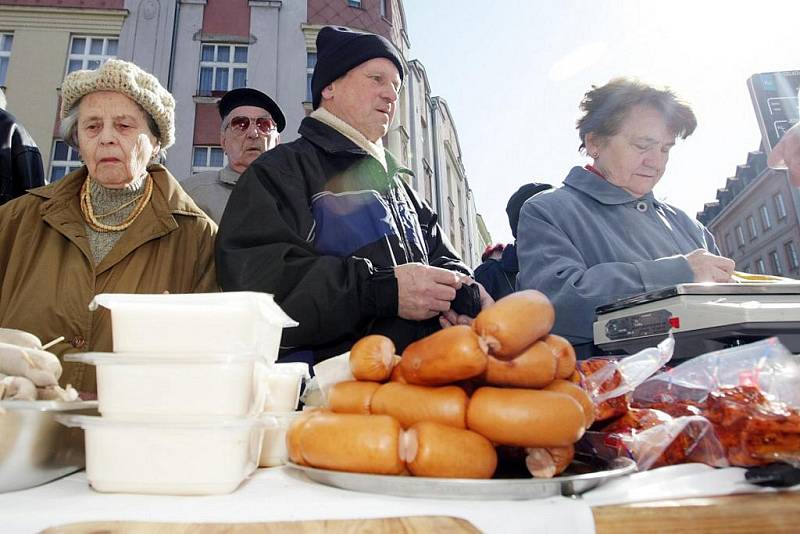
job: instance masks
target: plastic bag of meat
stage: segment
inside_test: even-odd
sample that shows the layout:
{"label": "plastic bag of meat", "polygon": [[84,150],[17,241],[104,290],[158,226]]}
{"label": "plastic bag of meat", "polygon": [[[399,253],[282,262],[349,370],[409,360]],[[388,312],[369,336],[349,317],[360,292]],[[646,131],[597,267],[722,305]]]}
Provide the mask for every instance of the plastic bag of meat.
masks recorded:
{"label": "plastic bag of meat", "polygon": [[693,415],[702,416],[710,422],[730,464],[740,466],[764,465],[771,462],[780,461],[800,465],[800,360],[789,352],[775,337],[761,341],[700,356],[655,376],[641,384],[634,392],[632,404],[637,407],[662,410],[674,417]]}
{"label": "plastic bag of meat", "polygon": [[588,392],[596,407],[596,421],[605,421],[624,414],[628,411],[628,395],[671,360],[675,343],[671,336],[661,342],[658,346],[645,349],[633,355],[617,360],[606,358],[594,358],[578,362],[578,373],[582,387]]}
{"label": "plastic bag of meat", "polygon": [[719,467],[729,466],[725,449],[718,439],[713,426],[707,419],[701,416],[683,416],[674,418],[663,411],[652,409],[631,408],[625,415],[617,419],[600,430],[587,432],[584,437],[576,446],[579,451],[609,459],[621,456],[626,456],[635,459],[639,472],[653,468],[690,462],[697,462]]}
{"label": "plastic bag of meat", "polygon": [[678,401],[702,402],[710,392],[740,386],[756,386],[774,400],[796,407],[800,407],[800,358],[790,353],[777,338],[770,338],[758,342],[708,353],[686,361],[667,371],[654,376],[637,387],[632,400],[636,405],[649,405],[655,403],[670,403]]}

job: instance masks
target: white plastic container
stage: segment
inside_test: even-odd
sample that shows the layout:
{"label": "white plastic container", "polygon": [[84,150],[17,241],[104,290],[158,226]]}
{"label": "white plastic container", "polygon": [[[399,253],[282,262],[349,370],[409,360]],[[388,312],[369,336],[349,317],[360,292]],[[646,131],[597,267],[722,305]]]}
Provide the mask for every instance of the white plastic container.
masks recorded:
{"label": "white plastic container", "polygon": [[306,363],[298,362],[289,362],[285,363],[276,363],[271,366],[262,369],[263,379],[266,386],[266,397],[263,409],[268,412],[289,412],[297,408],[302,384],[304,380],[310,378],[309,367]]}
{"label": "white plastic container", "polygon": [[274,301],[271,294],[252,292],[229,292],[225,293],[180,294],[101,294],[96,296],[88,307],[94,311],[101,305],[111,311],[114,352],[166,352],[190,354],[194,352],[253,353],[263,356],[270,363],[276,361],[283,328],[298,325]]}
{"label": "white plastic container", "polygon": [[152,354],[120,353],[85,353],[65,356],[65,360],[80,362],[96,366],[99,411],[105,417],[148,420],[158,418],[191,417],[199,419],[220,418],[237,418],[259,415],[263,408],[266,385],[257,380],[254,373],[256,362],[261,360],[257,355],[195,354],[188,355],[166,354],[156,357]]}
{"label": "white plastic container", "polygon": [[271,467],[283,465],[288,461],[288,451],[286,439],[287,430],[292,423],[304,413],[301,411],[291,411],[289,412],[264,412],[264,419],[270,422],[264,431],[261,452],[259,462],[259,467]]}
{"label": "white plastic container", "polygon": [[256,468],[260,450],[263,422],[257,419],[248,419],[202,422],[170,421],[148,422],[121,421],[98,416],[56,416],[63,425],[82,427],[85,435],[87,480],[94,489],[101,492],[114,492],[181,495],[204,495],[229,493],[236,489]]}

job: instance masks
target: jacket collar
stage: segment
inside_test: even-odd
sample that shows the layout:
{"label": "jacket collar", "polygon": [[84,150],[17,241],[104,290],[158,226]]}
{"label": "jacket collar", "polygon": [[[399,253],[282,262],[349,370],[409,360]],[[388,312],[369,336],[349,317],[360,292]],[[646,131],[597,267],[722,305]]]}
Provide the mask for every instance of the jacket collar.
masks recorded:
{"label": "jacket collar", "polygon": [[638,199],[623,189],[611,183],[585,168],[576,166],[572,168],[568,175],[564,181],[565,185],[582,192],[600,203],[608,205],[619,205],[633,202],[644,201],[654,204],[656,206],[660,205],[651,191]]}
{"label": "jacket collar", "polygon": [[[149,166],[147,170],[154,180],[154,194],[151,201],[161,215],[177,214],[204,217],[204,213],[200,210],[194,202],[183,190],[177,181],[165,167],[159,164],[154,164]],[[45,199],[42,210],[52,210],[54,205],[61,204],[78,198],[80,190],[88,171],[84,166],[55,183],[30,190],[31,194]]]}
{"label": "jacket collar", "polygon": [[227,165],[219,171],[219,180],[224,183],[235,186],[237,182],[241,175],[231,168],[230,165]]}
{"label": "jacket collar", "polygon": [[[340,154],[351,154],[361,156],[370,156],[367,152],[334,128],[308,115],[302,121],[298,131],[301,136],[328,153],[333,155]],[[390,151],[383,148],[386,158],[387,172],[390,176],[398,172],[413,175],[413,171],[401,165]]]}
{"label": "jacket collar", "polygon": [[[164,166],[156,164],[148,167],[148,171],[154,182],[154,187],[151,200],[130,228],[125,231],[121,239],[109,253],[95,268],[96,275],[111,268],[131,252],[146,242],[159,238],[179,228],[174,214],[206,218],[206,216],[183,190],[177,181]],[[44,199],[40,208],[41,218],[72,242],[80,249],[91,263],[93,262],[86,234],[85,224],[80,208],[79,195],[80,189],[87,175],[87,168],[83,166],[54,184],[34,189],[29,193]]]}

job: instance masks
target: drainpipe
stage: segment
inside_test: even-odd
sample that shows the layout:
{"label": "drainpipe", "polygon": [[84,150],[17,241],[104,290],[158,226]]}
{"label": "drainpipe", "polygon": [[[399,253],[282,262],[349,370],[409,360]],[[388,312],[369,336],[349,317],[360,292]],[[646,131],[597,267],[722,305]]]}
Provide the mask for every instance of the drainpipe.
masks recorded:
{"label": "drainpipe", "polygon": [[176,51],[178,35],[179,17],[181,4],[180,0],[175,3],[175,9],[172,33],[172,39],[170,53],[169,68],[167,84],[167,90],[172,93],[172,88],[174,71]]}
{"label": "drainpipe", "polygon": [[438,123],[437,118],[438,102],[435,98],[431,98],[431,122],[432,144],[434,175],[434,181],[436,188],[436,211],[439,217],[439,225],[444,228],[444,216],[442,209],[441,186],[440,176],[439,155],[438,132]]}

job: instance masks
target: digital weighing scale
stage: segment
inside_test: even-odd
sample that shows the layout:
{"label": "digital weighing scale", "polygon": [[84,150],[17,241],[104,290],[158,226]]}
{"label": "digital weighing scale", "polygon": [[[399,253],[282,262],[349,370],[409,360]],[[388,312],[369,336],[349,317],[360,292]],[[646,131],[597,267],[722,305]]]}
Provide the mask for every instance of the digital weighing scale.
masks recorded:
{"label": "digital weighing scale", "polygon": [[772,336],[778,336],[783,344],[794,353],[800,352],[800,283],[689,283],[660,289],[630,297],[596,308],[597,319],[593,326],[594,344],[606,352],[635,353],[645,348],[655,346],[669,334],[673,334],[676,344],[673,359],[682,359],[731,346],[748,343]]}

